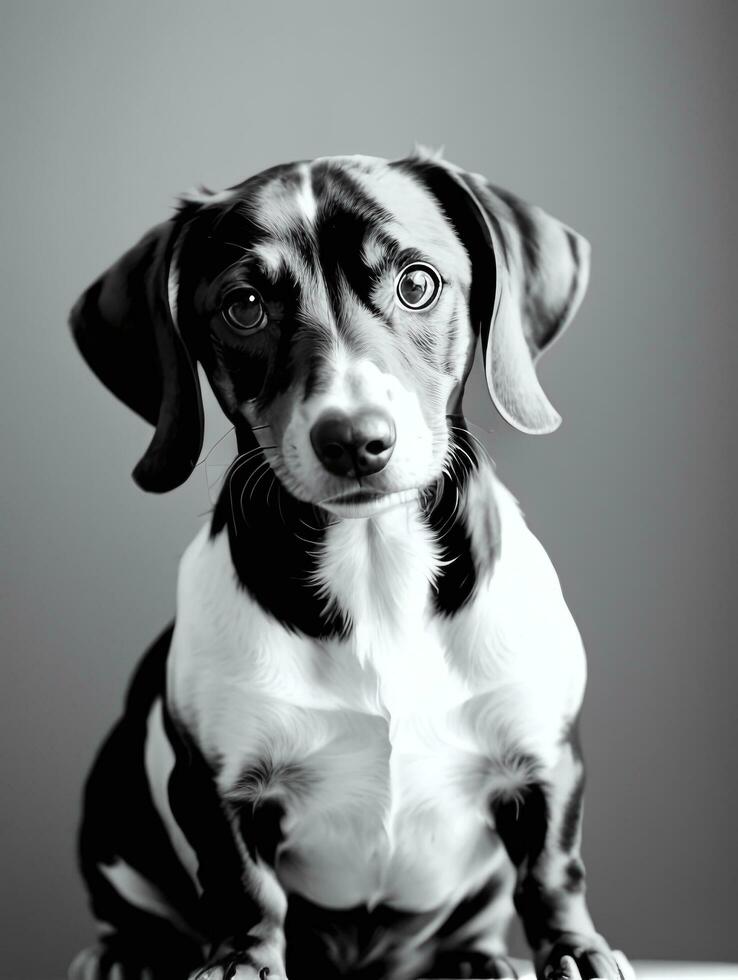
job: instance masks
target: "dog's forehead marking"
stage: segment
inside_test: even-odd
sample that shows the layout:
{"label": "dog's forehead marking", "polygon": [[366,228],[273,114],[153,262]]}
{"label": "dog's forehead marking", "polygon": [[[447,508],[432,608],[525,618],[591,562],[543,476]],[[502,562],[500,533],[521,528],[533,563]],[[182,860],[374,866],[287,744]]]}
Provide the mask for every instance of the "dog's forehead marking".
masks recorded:
{"label": "dog's forehead marking", "polygon": [[276,280],[285,262],[285,258],[284,249],[279,246],[275,241],[268,240],[257,244],[251,250],[253,255],[258,261],[270,279]]}
{"label": "dog's forehead marking", "polygon": [[292,166],[276,174],[256,191],[252,212],[255,220],[273,239],[280,240],[286,231],[294,231],[304,227],[306,215],[311,208],[310,199],[312,193],[309,187],[309,164],[293,164]]}
{"label": "dog's forehead marking", "polygon": [[[300,286],[300,318],[325,332],[334,333],[336,312],[323,273],[319,245],[324,221],[331,225],[337,211],[366,224],[360,255],[369,277],[388,255],[385,239],[400,248],[420,252],[436,263],[444,276],[465,288],[470,278],[470,265],[466,251],[430,193],[418,180],[380,158],[353,156],[319,158],[309,163],[296,163],[280,170],[257,189],[250,209],[256,222],[266,231],[266,237],[252,249],[272,280],[287,271]],[[352,309],[352,322],[362,318],[349,290],[340,288],[341,304],[345,311]]]}
{"label": "dog's forehead marking", "polygon": [[357,173],[356,179],[366,193],[372,197],[383,210],[392,216],[385,230],[405,249],[417,249],[431,257],[435,257],[447,267],[442,271],[461,282],[468,280],[470,273],[470,263],[465,249],[457,237],[435,200],[421,184],[409,175],[387,165],[369,174]]}
{"label": "dog's forehead marking", "polygon": [[299,279],[302,285],[300,304],[303,318],[313,326],[335,334],[335,316],[325,286],[315,271],[304,266]]}
{"label": "dog's forehead marking", "polygon": [[309,225],[313,225],[317,212],[317,204],[312,186],[311,173],[311,169],[309,164],[303,164],[300,168],[300,180],[296,192],[296,199],[297,205],[302,215],[303,220]]}
{"label": "dog's forehead marking", "polygon": [[[320,157],[309,163],[298,163],[276,175],[257,191],[254,209],[255,220],[263,227],[273,241],[281,244],[291,233],[298,232],[311,239],[326,206],[350,212],[352,203],[332,185],[329,175],[342,173],[351,179],[362,194],[387,216],[380,230],[396,240],[401,248],[418,249],[448,262],[450,274],[458,276],[462,281],[468,277],[469,265],[466,252],[431,194],[412,176],[392,167],[386,160],[365,156]],[[377,228],[368,216],[363,215],[367,222],[366,246],[363,252],[370,265],[377,264],[382,258],[380,242],[376,236]],[[329,178],[316,194],[312,178],[319,172],[327,173]]]}
{"label": "dog's forehead marking", "polygon": [[357,173],[372,174],[388,166],[388,161],[383,158],[360,154],[341,155],[318,157],[311,162],[311,167],[322,167],[327,165]]}

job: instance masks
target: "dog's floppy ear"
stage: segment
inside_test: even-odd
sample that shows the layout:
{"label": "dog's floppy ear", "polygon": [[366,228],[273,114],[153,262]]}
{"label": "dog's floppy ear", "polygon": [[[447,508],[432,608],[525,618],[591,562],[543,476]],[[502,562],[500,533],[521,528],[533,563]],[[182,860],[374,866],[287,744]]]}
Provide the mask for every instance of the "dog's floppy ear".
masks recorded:
{"label": "dog's floppy ear", "polygon": [[544,393],[535,373],[534,362],[560,335],[576,313],[586,291],[589,275],[590,244],[581,236],[543,211],[492,185],[481,176],[468,173],[444,161],[433,159],[416,162],[420,176],[438,199],[470,255],[472,266],[470,312],[476,329],[479,325],[489,393],[502,418],[523,432],[538,434],[552,432],[562,420]]}
{"label": "dog's floppy ear", "polygon": [[146,491],[163,492],[175,488],[188,478],[197,462],[203,439],[203,410],[196,365],[190,355],[176,323],[177,268],[176,257],[180,220],[174,218],[155,227],[103,274],[80,298],[71,312],[70,323],[74,337],[85,360],[102,382],[123,402],[157,428],[146,452],[133,471],[134,480]]}

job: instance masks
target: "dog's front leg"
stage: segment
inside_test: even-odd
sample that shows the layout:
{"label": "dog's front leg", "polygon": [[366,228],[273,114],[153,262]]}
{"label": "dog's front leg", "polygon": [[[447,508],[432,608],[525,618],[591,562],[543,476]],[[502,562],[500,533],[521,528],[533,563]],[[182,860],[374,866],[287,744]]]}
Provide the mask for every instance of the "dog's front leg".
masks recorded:
{"label": "dog's front leg", "polygon": [[168,724],[167,728],[176,761],[168,782],[168,798],[177,822],[196,861],[196,874],[200,892],[200,928],[209,950],[204,965],[189,976],[192,980],[286,980],[284,926],[288,900],[274,870],[274,858],[281,835],[282,810],[276,803],[256,805],[253,801],[229,798],[219,787],[216,775],[186,728],[179,724]]}
{"label": "dog's front leg", "polygon": [[[196,973],[192,980],[286,980],[284,923],[287,907],[287,899],[273,868],[273,850],[267,845],[278,838],[281,814],[276,808],[260,808],[257,821],[253,806],[249,804],[235,806],[225,801],[223,806],[239,859],[239,894],[223,893],[223,879],[217,874],[205,879],[206,893],[203,898],[209,906],[209,918],[220,925],[222,938],[215,942],[205,967]],[[267,842],[266,853],[262,846]]]}
{"label": "dog's front leg", "polygon": [[581,822],[584,769],[574,732],[562,749],[557,764],[526,789],[522,798],[495,804],[493,808],[497,830],[517,870],[515,904],[534,955],[537,976],[546,980],[602,978],[606,980],[622,980],[622,975],[607,943],[595,930],[587,908],[585,897],[584,867],[580,855]]}

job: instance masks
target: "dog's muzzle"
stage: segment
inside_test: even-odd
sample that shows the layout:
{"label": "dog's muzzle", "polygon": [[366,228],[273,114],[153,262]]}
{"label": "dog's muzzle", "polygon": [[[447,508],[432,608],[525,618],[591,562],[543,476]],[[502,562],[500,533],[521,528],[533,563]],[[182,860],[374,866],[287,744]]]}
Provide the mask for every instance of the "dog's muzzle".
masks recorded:
{"label": "dog's muzzle", "polygon": [[311,444],[323,467],[330,473],[338,476],[359,478],[380,472],[387,464],[393,452],[396,440],[396,430],[392,418],[384,411],[377,409],[368,409],[351,415],[338,411],[326,411],[319,417],[310,430]]}

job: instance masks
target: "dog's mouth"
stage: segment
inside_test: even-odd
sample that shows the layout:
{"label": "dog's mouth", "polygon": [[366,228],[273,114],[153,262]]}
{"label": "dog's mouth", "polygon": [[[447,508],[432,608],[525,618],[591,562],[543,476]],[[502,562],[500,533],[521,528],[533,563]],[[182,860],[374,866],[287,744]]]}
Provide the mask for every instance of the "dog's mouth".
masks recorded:
{"label": "dog's mouth", "polygon": [[417,498],[418,494],[417,487],[402,490],[387,492],[383,492],[372,489],[360,489],[322,499],[319,503],[321,507],[338,516],[352,518],[358,518],[369,517],[394,507],[408,503]]}

